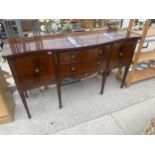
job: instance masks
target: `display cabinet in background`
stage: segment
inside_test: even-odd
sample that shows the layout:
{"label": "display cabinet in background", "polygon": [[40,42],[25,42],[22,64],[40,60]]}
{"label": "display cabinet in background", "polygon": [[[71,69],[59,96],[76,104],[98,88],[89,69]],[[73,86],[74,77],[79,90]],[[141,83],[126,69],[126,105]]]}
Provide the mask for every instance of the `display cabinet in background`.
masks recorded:
{"label": "display cabinet in background", "polygon": [[62,34],[66,33],[84,31],[90,31],[98,29],[117,29],[121,28],[123,20],[121,19],[20,19],[14,19],[16,20],[10,19],[12,20],[6,19],[8,20],[2,20],[3,25],[4,25],[7,38],[25,37],[34,36],[58,34]]}

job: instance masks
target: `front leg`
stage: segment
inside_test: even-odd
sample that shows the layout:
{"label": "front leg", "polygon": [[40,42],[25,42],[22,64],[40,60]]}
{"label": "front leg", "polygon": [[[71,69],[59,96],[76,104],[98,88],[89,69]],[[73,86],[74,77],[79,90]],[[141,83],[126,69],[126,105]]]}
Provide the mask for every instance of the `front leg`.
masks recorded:
{"label": "front leg", "polygon": [[129,65],[125,67],[125,70],[124,75],[122,80],[121,87],[119,88],[123,88],[127,75],[130,67],[130,65]]}
{"label": "front leg", "polygon": [[25,109],[27,113],[29,119],[31,119],[31,115],[28,107],[26,99],[23,91],[19,91],[19,93],[23,102]]}
{"label": "front leg", "polygon": [[59,103],[59,108],[62,108],[62,104],[61,93],[61,80],[57,80],[56,84],[57,86],[58,97]]}
{"label": "front leg", "polygon": [[105,83],[107,75],[107,71],[106,70],[102,73],[102,77],[101,88],[100,94],[103,94]]}

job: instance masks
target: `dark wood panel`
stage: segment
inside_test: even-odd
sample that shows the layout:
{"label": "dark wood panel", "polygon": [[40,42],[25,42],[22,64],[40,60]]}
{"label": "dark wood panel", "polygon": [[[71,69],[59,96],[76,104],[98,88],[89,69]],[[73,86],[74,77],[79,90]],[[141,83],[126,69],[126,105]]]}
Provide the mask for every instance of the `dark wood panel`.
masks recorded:
{"label": "dark wood panel", "polygon": [[96,48],[94,49],[90,49],[78,51],[69,52],[61,53],[60,56],[60,63],[63,64],[78,63],[82,62],[83,61],[92,60],[100,58],[105,56],[106,53],[105,52],[102,48]]}
{"label": "dark wood panel", "polygon": [[134,52],[137,42],[135,39],[133,40],[134,39],[125,41],[122,52],[123,53],[121,57],[121,64],[120,62],[121,66],[124,66],[130,64],[130,61],[133,56]]}
{"label": "dark wood panel", "polygon": [[43,85],[47,85],[53,83],[55,80],[55,69],[54,65],[53,54],[51,53],[46,53],[43,52],[39,53],[35,53],[19,57],[13,57],[15,58],[11,59],[11,63],[14,69],[15,74],[17,75],[17,79],[19,84],[19,87],[25,90],[35,88]]}
{"label": "dark wood panel", "polygon": [[137,41],[134,40],[126,40],[128,41],[120,42],[116,43],[112,45],[111,53],[110,55],[110,59],[109,70],[110,70],[120,67],[125,66],[131,63],[130,62],[130,61],[133,55],[134,50],[135,46],[135,42]]}
{"label": "dark wood panel", "polygon": [[[95,30],[97,31],[81,32],[76,32],[68,34],[60,34],[43,36],[22,38],[9,39],[8,42],[10,45],[5,44],[4,49],[5,52],[2,52],[2,56],[6,57],[10,57],[14,56],[18,54],[23,54],[32,53],[36,51],[42,51],[42,50],[46,51],[50,50],[57,51],[62,51],[62,52],[70,50],[70,52],[73,48],[73,50],[77,49],[78,50],[89,47],[95,47],[104,46],[108,43],[110,44],[116,41],[124,41],[125,39],[140,38],[140,36],[136,34],[128,32],[129,31],[124,30],[120,31],[102,30]],[[70,42],[69,42],[67,38],[68,36],[76,40],[76,42],[80,45],[79,47],[75,46]]]}
{"label": "dark wood panel", "polygon": [[106,64],[106,60],[102,59],[98,59],[98,60],[91,61],[87,61],[82,63],[74,64],[61,65],[60,68],[60,75],[63,77],[74,75],[91,72],[92,71],[97,72],[99,70],[105,70]]}
{"label": "dark wood panel", "polygon": [[123,48],[123,44],[124,43],[121,42],[113,44],[111,50],[110,59],[109,70],[114,69],[114,68],[119,66],[120,62],[120,57],[121,59],[120,53],[122,46]]}

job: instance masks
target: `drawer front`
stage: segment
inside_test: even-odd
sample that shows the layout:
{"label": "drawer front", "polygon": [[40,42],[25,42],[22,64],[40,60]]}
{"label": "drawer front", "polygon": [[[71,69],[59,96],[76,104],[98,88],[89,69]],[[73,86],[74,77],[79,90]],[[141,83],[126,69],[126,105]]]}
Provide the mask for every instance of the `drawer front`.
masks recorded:
{"label": "drawer front", "polygon": [[53,54],[49,52],[50,53],[40,53],[30,54],[23,56],[16,57],[12,59],[11,60],[11,64],[12,64],[16,80],[19,86],[23,89],[30,89],[44,85],[47,85],[53,83],[55,80],[55,69],[54,65]]}
{"label": "drawer front", "polygon": [[131,58],[132,58],[135,46],[136,46],[135,41],[136,40],[129,40],[127,41],[118,43],[114,43],[112,47],[112,50],[110,55],[110,59],[109,70],[124,66],[129,65],[130,63]]}
{"label": "drawer front", "polygon": [[106,64],[106,60],[102,59],[98,59],[98,60],[91,61],[87,61],[82,63],[74,64],[66,64],[60,65],[60,73],[61,77],[67,77],[77,75],[84,75],[84,76],[88,74],[86,73],[91,73],[93,74],[98,71],[103,70],[101,71],[105,70]]}
{"label": "drawer front", "polygon": [[61,53],[60,56],[60,63],[63,64],[67,64],[80,62],[84,61],[89,60],[97,59],[101,57],[104,57],[106,53],[106,50],[99,48],[96,48],[92,49],[84,50],[71,52]]}

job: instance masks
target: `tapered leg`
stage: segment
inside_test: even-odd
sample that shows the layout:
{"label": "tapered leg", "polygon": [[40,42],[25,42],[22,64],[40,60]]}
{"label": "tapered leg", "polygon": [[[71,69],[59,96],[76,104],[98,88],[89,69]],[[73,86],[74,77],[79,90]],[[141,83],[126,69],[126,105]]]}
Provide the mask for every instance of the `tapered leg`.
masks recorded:
{"label": "tapered leg", "polygon": [[26,100],[24,93],[25,92],[20,91],[19,93],[23,102],[25,109],[27,113],[29,120],[31,118],[31,114],[30,114],[28,106]]}
{"label": "tapered leg", "polygon": [[125,69],[124,75],[122,80],[121,87],[119,88],[123,88],[125,82],[129,69],[130,66],[126,66]]}
{"label": "tapered leg", "polygon": [[103,72],[102,76],[101,89],[100,94],[103,94],[105,82],[107,74],[106,70],[105,72]]}
{"label": "tapered leg", "polygon": [[28,98],[28,95],[26,91],[24,91],[25,97]]}
{"label": "tapered leg", "polygon": [[111,72],[112,71],[108,71],[107,74],[108,77],[109,75]]}
{"label": "tapered leg", "polygon": [[56,86],[57,84],[57,89],[59,102],[59,108],[62,108],[62,104],[61,95],[61,81],[57,81]]}

